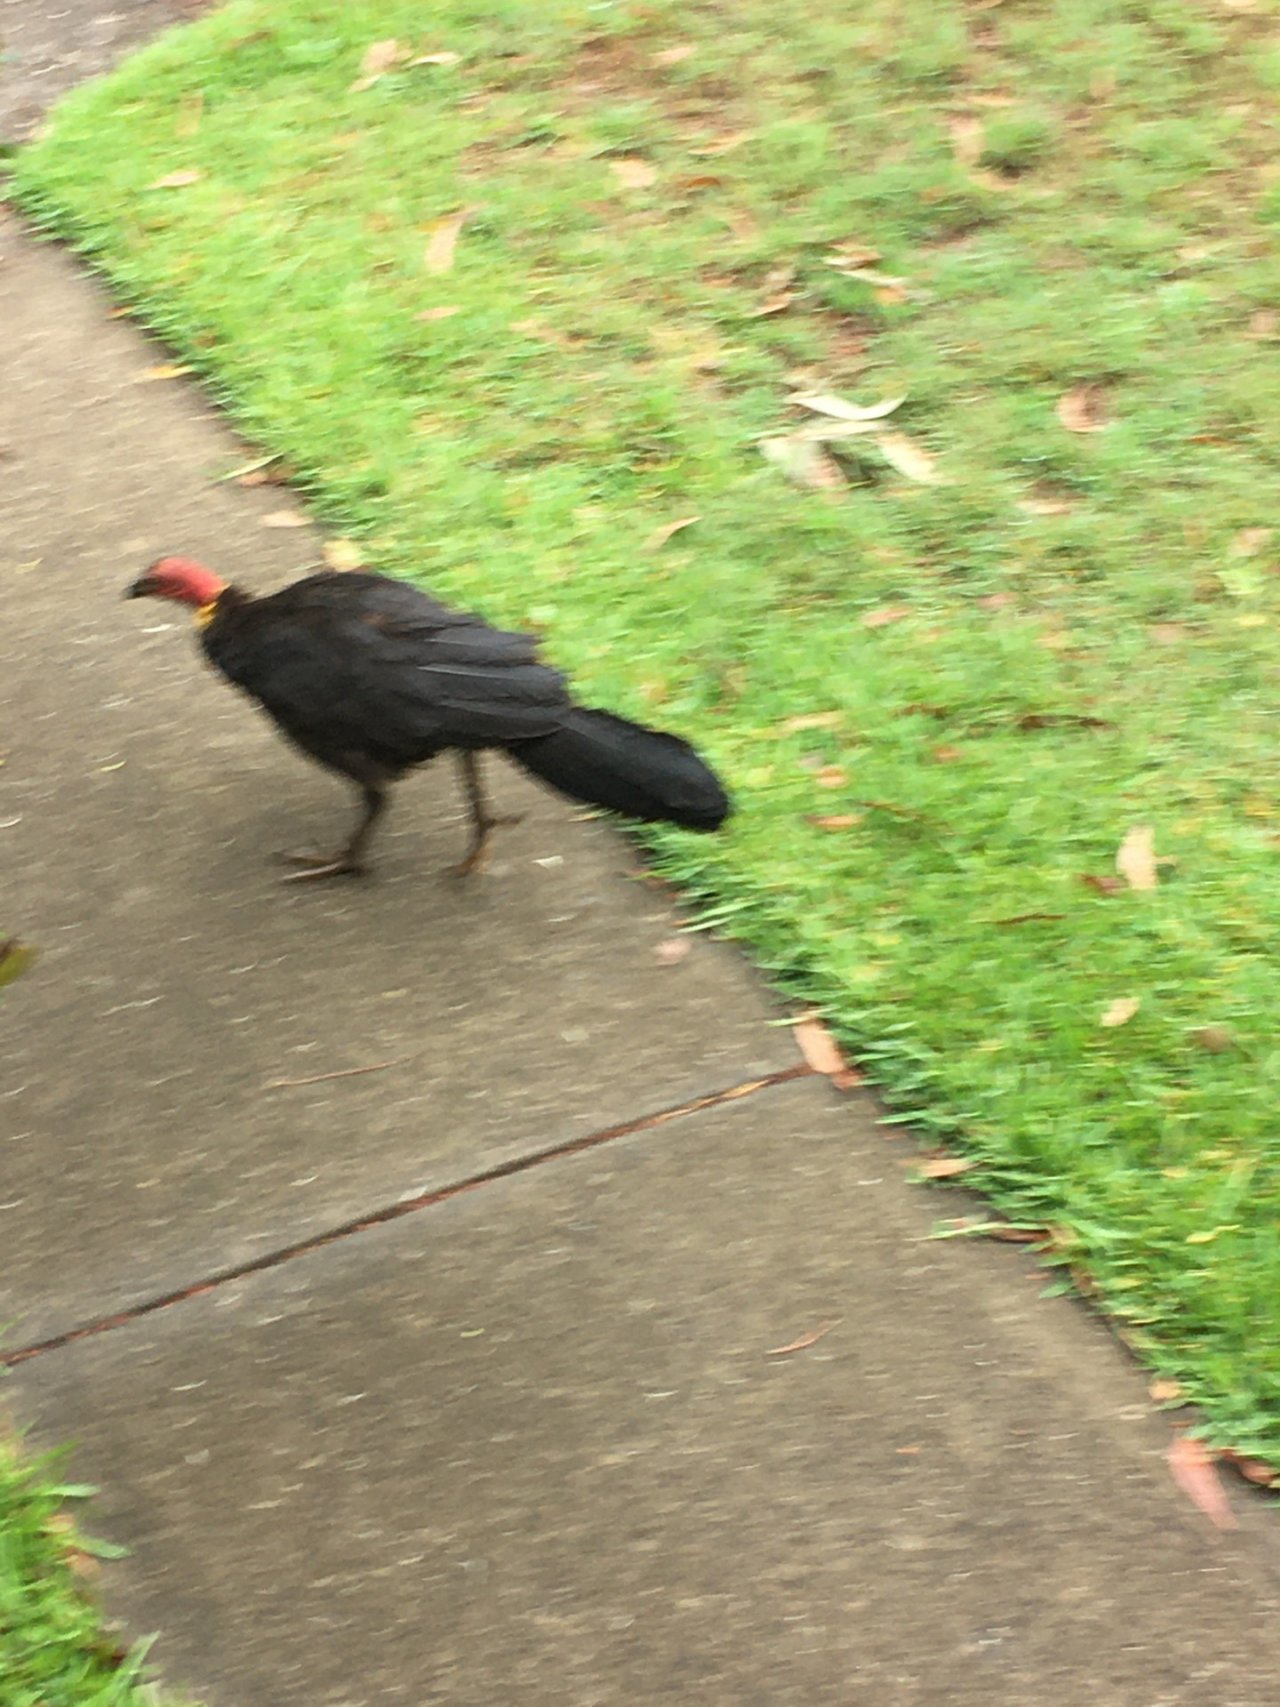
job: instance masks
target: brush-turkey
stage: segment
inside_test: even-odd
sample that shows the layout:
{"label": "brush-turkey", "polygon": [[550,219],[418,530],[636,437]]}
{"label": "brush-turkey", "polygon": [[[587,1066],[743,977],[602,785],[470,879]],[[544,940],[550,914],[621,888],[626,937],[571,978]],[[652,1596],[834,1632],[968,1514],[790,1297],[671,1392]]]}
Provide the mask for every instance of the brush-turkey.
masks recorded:
{"label": "brush-turkey", "polygon": [[127,597],[162,597],[193,607],[201,646],[216,669],[263,706],[289,740],[314,760],[351,780],[362,793],[361,814],[349,842],[332,856],[286,855],[306,879],[359,872],[390,783],[448,749],[457,753],[471,818],[471,842],[459,872],[482,865],[493,827],[508,820],[493,816],[482,784],[478,754],[499,748],[540,780],[574,800],[647,821],[667,821],[699,832],[719,829],[731,807],[717,776],[685,741],[604,712],[575,705],[562,674],[539,659],[533,638],[492,628],[476,616],[451,609],[404,582],[371,573],[318,572],[268,596],[254,597],[189,558],[161,557],[129,587]]}

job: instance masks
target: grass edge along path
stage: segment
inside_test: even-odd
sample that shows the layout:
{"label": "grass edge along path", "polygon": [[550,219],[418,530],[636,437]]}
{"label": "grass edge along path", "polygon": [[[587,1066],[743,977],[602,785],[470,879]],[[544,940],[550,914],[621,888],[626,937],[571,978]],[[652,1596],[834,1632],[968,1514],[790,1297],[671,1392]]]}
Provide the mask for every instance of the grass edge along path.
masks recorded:
{"label": "grass edge along path", "polygon": [[[722,842],[657,834],[659,865],[790,990],[814,1002],[883,1088],[897,1117],[962,1147],[976,1182],[1016,1221],[1054,1227],[1053,1259],[1080,1275],[1172,1389],[1203,1404],[1216,1441],[1280,1462],[1280,1145],[1270,1127],[1280,1066],[1267,1029],[1280,989],[1270,950],[1280,924],[1271,701],[1280,672],[1280,591],[1262,493],[1280,452],[1262,353],[1277,331],[1265,261],[1279,62],[1249,21],[1204,5],[1057,0],[1014,10],[870,4],[853,20],[744,0],[725,5],[441,4],[427,25],[407,0],[237,0],[66,100],[15,171],[25,208],[93,258],[258,444],[282,456],[345,551],[505,621],[538,627],[585,697],[688,733],[728,772],[741,812]],[[814,392],[867,402],[907,395],[887,430],[814,446],[814,412],[788,399]],[[1116,875],[1116,849],[1148,825],[1158,866],[1136,888]]]}

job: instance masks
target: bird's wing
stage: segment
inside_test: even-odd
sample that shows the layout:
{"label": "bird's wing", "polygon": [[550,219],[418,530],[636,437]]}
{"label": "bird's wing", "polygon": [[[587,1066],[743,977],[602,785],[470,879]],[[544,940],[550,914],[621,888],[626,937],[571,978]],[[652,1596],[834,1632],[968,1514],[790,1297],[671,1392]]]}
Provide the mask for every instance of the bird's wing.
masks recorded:
{"label": "bird's wing", "polygon": [[221,636],[216,622],[205,638],[212,659],[229,677],[257,697],[286,730],[314,753],[318,748],[375,753],[389,764],[407,765],[446,747],[505,745],[547,734],[558,727],[570,701],[560,673],[538,661],[533,639],[489,627],[478,618],[443,606],[407,584],[373,575],[321,573],[244,607]]}

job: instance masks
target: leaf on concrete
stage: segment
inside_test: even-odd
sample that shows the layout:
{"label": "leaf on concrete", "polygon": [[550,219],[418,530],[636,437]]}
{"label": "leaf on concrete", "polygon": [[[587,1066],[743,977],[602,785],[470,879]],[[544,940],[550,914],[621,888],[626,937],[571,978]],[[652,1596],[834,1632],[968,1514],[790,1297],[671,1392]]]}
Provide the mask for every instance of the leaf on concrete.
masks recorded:
{"label": "leaf on concrete", "polygon": [[1075,386],[1060,397],[1057,404],[1057,415],[1062,425],[1070,431],[1081,434],[1103,431],[1109,420],[1105,390],[1101,385],[1086,383]]}
{"label": "leaf on concrete", "polygon": [[1132,890],[1151,891],[1156,889],[1159,881],[1154,845],[1154,829],[1148,825],[1139,825],[1131,828],[1124,837],[1116,856],[1116,870]]}
{"label": "leaf on concrete", "polygon": [[654,948],[654,958],[660,966],[669,967],[678,964],[688,956],[691,950],[691,939],[687,936],[678,936],[663,941]]}
{"label": "leaf on concrete", "polygon": [[8,984],[30,968],[36,958],[36,950],[11,938],[0,943],[0,987]]}
{"label": "leaf on concrete", "polygon": [[1125,997],[1117,999],[1110,1003],[1099,1018],[1099,1025],[1104,1028],[1116,1028],[1127,1024],[1137,1013],[1141,1005],[1140,998]]}
{"label": "leaf on concrete", "polygon": [[1179,1487],[1217,1528],[1225,1530],[1235,1529],[1237,1521],[1225,1494],[1213,1454],[1196,1438],[1179,1432],[1172,1441],[1167,1452],[1167,1460],[1172,1476]]}
{"label": "leaf on concrete", "polygon": [[431,231],[424,255],[424,265],[427,272],[434,275],[441,275],[450,271],[454,265],[456,246],[463,227],[474,212],[474,207],[465,207],[436,222]]}
{"label": "leaf on concrete", "polygon": [[137,377],[136,384],[173,380],[190,374],[193,370],[190,366],[172,363],[161,363],[146,368]]}
{"label": "leaf on concrete", "polygon": [[1167,1378],[1156,1378],[1149,1383],[1148,1392],[1153,1401],[1159,1404],[1167,1404],[1181,1402],[1184,1397],[1183,1389],[1178,1381]]}
{"label": "leaf on concrete", "polygon": [[300,512],[292,510],[280,510],[268,513],[261,518],[261,525],[268,528],[279,529],[287,529],[300,528],[309,525],[309,518]]}
{"label": "leaf on concrete", "polygon": [[1212,1053],[1225,1053],[1233,1048],[1236,1039],[1228,1027],[1217,1025],[1210,1025],[1193,1029],[1189,1034],[1190,1039],[1201,1048]]}
{"label": "leaf on concrete", "polygon": [[830,1031],[814,1014],[799,1017],[792,1025],[797,1044],[806,1063],[815,1072],[829,1077],[849,1071],[849,1065]]}

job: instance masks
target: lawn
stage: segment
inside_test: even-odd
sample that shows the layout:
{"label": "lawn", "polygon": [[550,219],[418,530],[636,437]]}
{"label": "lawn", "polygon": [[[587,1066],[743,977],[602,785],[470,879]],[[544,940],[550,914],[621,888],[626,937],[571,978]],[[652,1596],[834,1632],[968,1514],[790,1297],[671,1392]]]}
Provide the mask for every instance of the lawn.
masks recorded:
{"label": "lawn", "polygon": [[[1213,1440],[1280,1463],[1280,1063],[1268,1016],[1280,1009],[1280,790],[1273,767],[1280,660],[1280,538],[1270,514],[1280,460],[1277,121],[1280,56],[1259,9],[1187,0],[866,0],[844,7],[742,0],[438,0],[236,0],[69,98],[15,170],[25,206],[91,253],[186,367],[206,376],[254,445],[281,456],[339,548],[509,623],[535,627],[586,698],[690,734],[730,778],[740,812],[725,837],[657,836],[658,857],[711,924],[822,1011],[901,1117],[973,1164],[965,1175],[1018,1223],[1053,1228],[1052,1258],[1086,1285],[1167,1385],[1202,1405]],[[835,417],[796,398],[898,406],[833,441],[804,436]]]}

